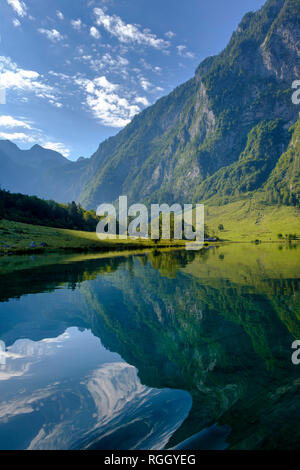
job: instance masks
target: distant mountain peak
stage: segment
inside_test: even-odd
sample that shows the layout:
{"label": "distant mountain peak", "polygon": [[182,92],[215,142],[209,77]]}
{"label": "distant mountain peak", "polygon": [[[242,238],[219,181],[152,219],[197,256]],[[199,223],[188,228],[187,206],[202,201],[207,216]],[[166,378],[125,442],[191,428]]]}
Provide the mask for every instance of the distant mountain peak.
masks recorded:
{"label": "distant mountain peak", "polygon": [[9,149],[20,150],[18,146],[14,143],[9,140],[0,140],[0,150]]}
{"label": "distant mountain peak", "polygon": [[44,150],[46,149],[38,144],[34,144],[30,149],[31,150]]}
{"label": "distant mountain peak", "polygon": [[[103,202],[114,202],[120,194],[127,194],[130,203],[138,201],[143,202],[189,203],[215,199],[217,203],[226,203],[231,198],[252,197],[255,191],[264,192],[272,172],[277,181],[288,167],[288,159],[293,162],[293,168],[297,168],[299,158],[291,150],[287,151],[290,135],[288,130],[298,119],[299,107],[292,103],[292,82],[300,78],[300,0],[268,0],[259,11],[246,14],[233,34],[228,44],[220,54],[207,58],[198,66],[195,76],[139,114],[115,136],[103,141],[90,159],[81,159],[63,166],[67,159],[61,157],[35,186],[30,175],[27,182],[38,195],[47,196],[60,201],[77,200],[86,208],[95,208]],[[278,186],[278,194],[272,195],[274,201],[281,200],[280,191],[293,193],[292,197],[284,193],[284,200],[298,201],[298,176],[292,178],[288,171],[284,189]],[[41,153],[40,149],[34,146],[32,153]]]}

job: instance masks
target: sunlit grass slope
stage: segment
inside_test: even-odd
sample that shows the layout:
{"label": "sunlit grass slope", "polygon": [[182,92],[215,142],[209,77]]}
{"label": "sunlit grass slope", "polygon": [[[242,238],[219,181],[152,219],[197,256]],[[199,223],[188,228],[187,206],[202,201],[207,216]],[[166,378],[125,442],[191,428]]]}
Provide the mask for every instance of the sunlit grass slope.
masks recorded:
{"label": "sunlit grass slope", "polygon": [[[205,223],[207,224],[210,234],[218,236],[220,239],[230,241],[243,242],[259,240],[264,241],[278,241],[278,234],[286,235],[287,234],[297,234],[300,238],[300,209],[290,206],[268,206],[261,203],[255,203],[253,199],[234,202],[223,206],[206,206],[205,214],[206,218]],[[223,225],[224,230],[219,229],[219,225]]]}
{"label": "sunlit grass slope", "polygon": [[[0,253],[30,253],[46,251],[56,251],[60,250],[71,251],[102,251],[132,249],[141,249],[149,247],[158,247],[179,246],[185,243],[178,241],[173,242],[165,241],[161,241],[156,244],[151,240],[139,239],[134,240],[130,239],[124,240],[117,239],[105,240],[99,240],[95,232],[88,232],[54,228],[15,222],[4,220],[0,220]],[[37,246],[30,247],[32,242]],[[47,244],[43,247],[41,244]]]}

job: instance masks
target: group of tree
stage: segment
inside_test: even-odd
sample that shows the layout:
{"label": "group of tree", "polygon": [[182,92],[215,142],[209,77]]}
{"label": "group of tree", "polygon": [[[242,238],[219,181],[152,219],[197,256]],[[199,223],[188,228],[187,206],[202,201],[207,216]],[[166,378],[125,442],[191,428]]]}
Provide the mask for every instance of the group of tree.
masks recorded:
{"label": "group of tree", "polygon": [[294,240],[298,240],[299,236],[298,238],[297,234],[286,234],[284,235],[281,233],[278,234],[278,239],[281,240],[287,240],[289,241]]}
{"label": "group of tree", "polygon": [[292,193],[292,192],[285,188],[276,189],[275,187],[271,190],[266,191],[266,199],[267,203],[272,204],[281,204],[291,206],[299,206],[300,204],[297,194]]}
{"label": "group of tree", "polygon": [[96,216],[96,212],[92,210],[86,211],[80,205],[73,202],[66,204],[58,203],[52,200],[47,201],[34,196],[11,193],[8,191],[0,189],[0,218],[33,224],[61,228],[88,231],[94,231],[100,219]]}
{"label": "group of tree", "polygon": [[[41,199],[35,196],[30,196],[19,193],[11,193],[8,191],[0,189],[0,218],[20,222],[59,228],[88,231],[95,231],[100,218],[96,214],[95,210],[84,210],[79,203],[73,202],[66,204],[58,203],[52,200],[47,200]],[[170,239],[174,241],[174,213],[170,212]],[[159,240],[162,236],[162,214],[160,214],[159,221]],[[208,229],[205,225],[205,236],[208,237]],[[182,238],[185,239],[185,236],[182,223]],[[119,228],[118,219],[116,223],[118,234]],[[151,231],[149,224],[149,232]],[[193,226],[191,229],[195,230]]]}

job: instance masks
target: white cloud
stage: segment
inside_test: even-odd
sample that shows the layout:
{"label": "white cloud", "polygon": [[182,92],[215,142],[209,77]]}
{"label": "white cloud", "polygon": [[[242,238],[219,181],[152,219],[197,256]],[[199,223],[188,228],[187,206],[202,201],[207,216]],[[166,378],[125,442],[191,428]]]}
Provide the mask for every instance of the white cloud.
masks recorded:
{"label": "white cloud", "polygon": [[104,12],[101,8],[95,8],[94,11],[96,18],[96,22],[98,26],[102,26],[107,31],[114,36],[117,37],[120,42],[125,43],[135,43],[149,46],[153,47],[157,49],[164,49],[168,48],[170,44],[169,42],[159,38],[148,30],[141,31],[137,25],[131,24],[126,24],[121,18],[116,15],[110,16]]}
{"label": "white cloud", "polygon": [[0,115],[0,125],[1,127],[10,128],[23,127],[21,128],[31,129],[31,126],[27,123],[23,121],[16,119],[11,116],[7,115]]}
{"label": "white cloud", "polygon": [[149,106],[150,103],[149,102],[147,98],[145,97],[136,97],[135,100],[136,103],[139,103],[143,105],[144,106]]}
{"label": "white cloud", "polygon": [[119,85],[114,84],[107,80],[106,76],[101,76],[92,80],[80,78],[76,79],[76,83],[82,88],[86,96],[86,104],[93,114],[103,125],[116,128],[123,127],[128,124],[131,120],[140,110],[139,106],[130,103],[128,99],[119,95]]}
{"label": "white cloud", "polygon": [[58,10],[57,9],[56,15],[57,13],[57,17],[61,20],[64,20],[64,16],[62,12]]}
{"label": "white cloud", "polygon": [[18,15],[18,16],[23,17],[27,15],[27,7],[23,1],[21,0],[7,0],[7,2],[13,9]]}
{"label": "white cloud", "polygon": [[157,73],[161,73],[162,69],[162,68],[158,66],[154,66],[146,61],[143,57],[142,59],[141,57],[140,62],[146,70],[151,70],[153,72]]}
{"label": "white cloud", "polygon": [[61,41],[63,38],[63,37],[60,32],[55,29],[50,30],[42,28],[39,28],[38,31],[42,34],[46,36],[50,41],[55,42]]}
{"label": "white cloud", "polygon": [[38,97],[55,100],[54,89],[50,86],[44,83],[41,76],[38,72],[19,68],[9,57],[0,56],[0,88],[26,92],[34,92]]}
{"label": "white cloud", "polygon": [[16,18],[14,19],[13,20],[13,24],[15,27],[19,27],[21,25],[20,21]]}
{"label": "white cloud", "polygon": [[194,53],[187,51],[187,47],[184,45],[178,45],[177,47],[176,45],[177,51],[179,56],[186,58],[194,59],[193,58],[195,57]]}
{"label": "white cloud", "polygon": [[104,76],[100,76],[100,77],[94,79],[93,83],[92,81],[93,86],[100,87],[104,89],[109,92],[111,92],[115,91],[118,87],[118,85],[114,84],[107,80],[108,79]]}
{"label": "white cloud", "polygon": [[0,139],[10,140],[13,141],[15,140],[25,142],[29,142],[31,143],[35,141],[35,140],[32,136],[26,135],[28,134],[13,132],[15,133],[0,132]]}
{"label": "white cloud", "polygon": [[56,151],[68,158],[71,152],[69,148],[63,143],[51,140],[51,137],[45,136],[41,130],[37,128],[34,128],[27,122],[20,120],[8,115],[0,115],[0,127],[8,129],[23,128],[28,130],[28,133],[22,132],[8,132],[5,130],[0,130],[0,139],[3,139],[13,141],[19,141],[23,143],[37,143],[45,148],[50,149]]}
{"label": "white cloud", "polygon": [[92,26],[90,29],[90,35],[96,39],[99,39],[101,37],[100,33],[96,27]]}
{"label": "white cloud", "polygon": [[66,80],[70,79],[70,76],[61,72],[57,72],[50,70],[48,73],[53,76],[58,78],[62,80]]}
{"label": "white cloud", "polygon": [[172,39],[175,35],[176,34],[172,31],[169,31],[165,33],[165,35],[168,39]]}
{"label": "white cloud", "polygon": [[71,153],[69,148],[65,146],[66,145],[60,142],[55,142],[47,141],[45,142],[41,142],[41,145],[45,148],[61,153],[63,156],[68,157],[69,157],[70,153]]}
{"label": "white cloud", "polygon": [[142,77],[141,76],[140,81],[141,87],[146,91],[152,86],[151,84],[146,78]]}
{"label": "white cloud", "polygon": [[81,19],[76,19],[78,20],[71,20],[71,24],[74,29],[78,31],[80,31],[82,26],[82,22]]}
{"label": "white cloud", "polygon": [[108,72],[117,72],[118,74],[127,75],[127,71],[129,63],[127,59],[121,56],[112,57],[111,53],[106,53],[100,58],[95,58],[90,55],[82,55],[79,57],[77,57],[77,60],[88,62],[90,66],[95,72],[99,72],[101,70],[105,69],[106,73]]}

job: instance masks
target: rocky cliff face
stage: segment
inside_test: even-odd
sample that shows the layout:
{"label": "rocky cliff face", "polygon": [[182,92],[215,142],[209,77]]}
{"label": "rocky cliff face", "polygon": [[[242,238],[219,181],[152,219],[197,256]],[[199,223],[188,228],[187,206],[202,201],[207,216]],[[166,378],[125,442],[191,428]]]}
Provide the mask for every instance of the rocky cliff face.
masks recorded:
{"label": "rocky cliff face", "polygon": [[300,75],[300,35],[299,2],[292,0],[288,2],[285,2],[264,41],[261,47],[261,51],[264,65],[266,69],[278,79],[291,82]]}
{"label": "rocky cliff face", "polygon": [[[91,160],[95,172],[79,197],[84,206],[94,206],[101,202],[116,199],[120,193],[127,194],[131,200],[139,201],[189,202],[193,200],[206,200],[215,195],[236,195],[261,188],[266,182],[282,154],[287,148],[290,136],[288,129],[296,122],[299,110],[291,101],[293,80],[300,78],[300,42],[299,38],[300,4],[294,0],[268,0],[261,10],[246,15],[233,35],[228,45],[220,55],[206,59],[197,69],[195,77],[143,112],[115,137],[101,145]],[[241,170],[230,165],[243,166]],[[232,171],[236,174],[230,179]]]}
{"label": "rocky cliff face", "polygon": [[[268,0],[258,12],[245,15],[226,48],[217,56],[208,58],[199,65],[193,78],[177,88],[173,92],[139,114],[118,134],[102,143],[92,157],[66,166],[58,171],[52,168],[43,177],[41,191],[37,193],[32,180],[28,178],[30,193],[66,202],[72,199],[78,200],[85,208],[94,208],[102,202],[113,202],[122,194],[128,195],[130,202],[174,202],[187,203],[214,199],[219,204],[234,198],[247,197],[255,191],[266,194],[265,198],[273,202],[285,202],[299,205],[299,178],[291,185],[287,178],[284,188],[279,185],[275,195],[270,196],[271,183],[269,179],[274,171],[279,179],[284,169],[276,170],[281,155],[287,151],[291,136],[290,128],[297,122],[300,107],[292,103],[292,82],[300,78],[300,0]],[[4,164],[0,162],[0,167],[5,181]],[[6,170],[11,175],[11,167]]]}

